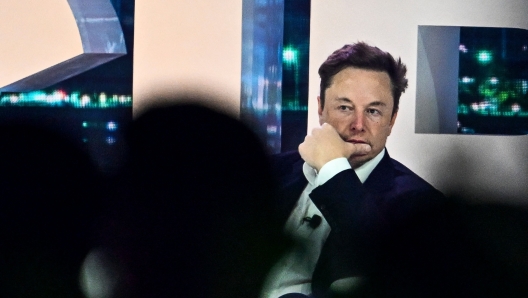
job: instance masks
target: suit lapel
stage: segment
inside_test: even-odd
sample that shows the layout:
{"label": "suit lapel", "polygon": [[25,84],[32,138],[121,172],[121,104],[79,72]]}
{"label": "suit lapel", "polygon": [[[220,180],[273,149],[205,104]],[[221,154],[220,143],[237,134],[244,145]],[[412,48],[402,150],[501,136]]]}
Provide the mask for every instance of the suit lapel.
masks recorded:
{"label": "suit lapel", "polygon": [[[333,282],[358,275],[355,268],[351,268],[353,261],[346,258],[340,252],[342,248],[336,243],[338,242],[334,234],[331,232],[325,243],[317,264],[313,277],[312,284],[312,290],[316,297],[325,297]],[[392,165],[391,158],[386,150],[384,156],[374,169],[363,185],[370,193],[375,194],[385,193],[392,188],[394,181],[394,169]],[[357,280],[351,280],[357,282]]]}
{"label": "suit lapel", "polygon": [[388,190],[392,189],[394,182],[395,173],[394,172],[394,168],[392,164],[391,159],[387,151],[386,150],[383,157],[379,163],[374,169],[367,179],[363,185],[369,192],[374,194],[387,192]]}
{"label": "suit lapel", "polygon": [[[302,169],[304,162],[299,156],[289,160],[287,165],[282,164],[280,171],[276,173],[279,182],[278,189],[277,203],[279,219],[284,224],[287,220],[301,194],[308,182],[305,177]],[[318,261],[312,282],[312,287],[314,294],[319,294],[324,297],[331,283],[336,280],[348,277],[353,273],[348,266],[343,268],[343,260],[338,256],[340,255],[338,247],[334,243],[334,235],[330,233]],[[365,188],[371,193],[376,194],[387,192],[392,188],[394,181],[394,169],[388,152],[386,151],[384,156],[380,162],[368,177],[364,184]]]}

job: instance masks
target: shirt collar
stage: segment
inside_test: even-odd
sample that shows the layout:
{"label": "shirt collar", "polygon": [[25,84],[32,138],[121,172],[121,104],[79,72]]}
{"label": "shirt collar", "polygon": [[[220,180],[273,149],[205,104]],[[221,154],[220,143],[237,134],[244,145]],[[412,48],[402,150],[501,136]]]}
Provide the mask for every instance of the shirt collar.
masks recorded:
{"label": "shirt collar", "polygon": [[[361,166],[355,169],[356,174],[363,184],[369,176],[382,159],[385,153],[385,147],[381,152],[372,159],[367,162]],[[306,178],[311,185],[314,185],[317,177],[317,172],[305,162],[303,165],[303,172]]]}
{"label": "shirt collar", "polygon": [[369,176],[382,159],[385,153],[385,148],[383,148],[383,150],[377,155],[372,159],[366,162],[366,163],[359,167],[355,169],[356,174],[362,183],[364,183]]}

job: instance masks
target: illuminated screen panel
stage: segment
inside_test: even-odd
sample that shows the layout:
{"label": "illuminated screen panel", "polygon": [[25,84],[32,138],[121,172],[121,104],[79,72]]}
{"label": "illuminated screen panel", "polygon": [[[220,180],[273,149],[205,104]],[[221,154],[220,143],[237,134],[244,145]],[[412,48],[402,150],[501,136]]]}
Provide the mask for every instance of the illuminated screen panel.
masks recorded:
{"label": "illuminated screen panel", "polygon": [[458,133],[475,134],[486,134],[517,135],[528,134],[528,30],[508,28],[460,27],[459,64],[457,122]]}
{"label": "illuminated screen panel", "polygon": [[118,58],[48,87],[44,89],[25,92],[0,92],[0,121],[23,121],[45,126],[57,131],[74,140],[91,155],[94,160],[103,171],[112,172],[119,166],[122,159],[123,130],[132,119],[132,95],[134,8],[134,0],[110,0],[116,13],[123,32],[123,37],[126,48],[126,54]]}
{"label": "illuminated screen panel", "polygon": [[308,103],[309,59],[310,23],[311,1],[305,0],[303,1],[285,1],[284,34],[283,38],[282,71],[282,127],[281,152],[293,150],[297,150],[299,144],[303,142],[306,134]]}
{"label": "illuminated screen panel", "polygon": [[242,68],[242,84],[240,114],[243,121],[250,122],[256,132],[266,144],[269,151],[273,153],[295,150],[304,139],[307,123],[309,41],[310,29],[310,0],[295,1],[289,0],[243,0]]}
{"label": "illuminated screen panel", "polygon": [[242,59],[240,116],[243,121],[251,123],[252,127],[267,146],[269,151],[275,153],[280,152],[281,142],[282,63],[279,54],[282,50],[282,44],[284,17],[284,0],[275,1],[243,0],[242,40]]}

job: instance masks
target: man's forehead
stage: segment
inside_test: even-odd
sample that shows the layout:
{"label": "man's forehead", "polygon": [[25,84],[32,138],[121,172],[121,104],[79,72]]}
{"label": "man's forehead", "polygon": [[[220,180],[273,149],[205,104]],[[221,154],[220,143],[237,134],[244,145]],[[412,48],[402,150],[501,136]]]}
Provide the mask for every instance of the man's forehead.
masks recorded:
{"label": "man's forehead", "polygon": [[380,82],[385,81],[388,85],[390,91],[392,92],[393,86],[392,81],[388,72],[384,71],[373,70],[361,68],[352,67],[348,67],[341,70],[332,76],[330,77],[329,81],[325,91],[327,90],[336,84],[336,81],[342,82],[347,81],[354,82],[360,79],[369,77],[373,78],[376,77]]}
{"label": "man's forehead", "polygon": [[333,75],[329,79],[326,91],[327,90],[336,84],[336,81],[342,82],[343,81],[347,81],[354,82],[360,79],[367,78],[374,78],[380,82],[388,83],[389,90],[392,91],[393,87],[393,83],[388,72],[386,71],[373,70],[364,68],[350,67],[346,67]]}
{"label": "man's forehead", "polygon": [[331,83],[337,75],[342,73],[354,71],[353,72],[359,71],[369,73],[385,74],[389,77],[390,77],[387,71],[385,70],[372,69],[363,67],[350,66],[346,66],[341,69],[332,76],[330,78]]}

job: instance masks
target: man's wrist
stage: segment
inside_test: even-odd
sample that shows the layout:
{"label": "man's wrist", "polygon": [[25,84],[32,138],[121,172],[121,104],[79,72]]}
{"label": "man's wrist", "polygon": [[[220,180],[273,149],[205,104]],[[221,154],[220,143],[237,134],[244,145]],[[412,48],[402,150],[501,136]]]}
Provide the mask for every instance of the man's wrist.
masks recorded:
{"label": "man's wrist", "polygon": [[318,173],[317,177],[315,181],[315,185],[318,186],[323,184],[329,180],[337,174],[343,171],[352,168],[347,158],[343,157],[339,157],[341,158],[336,158],[324,164],[320,169]]}

